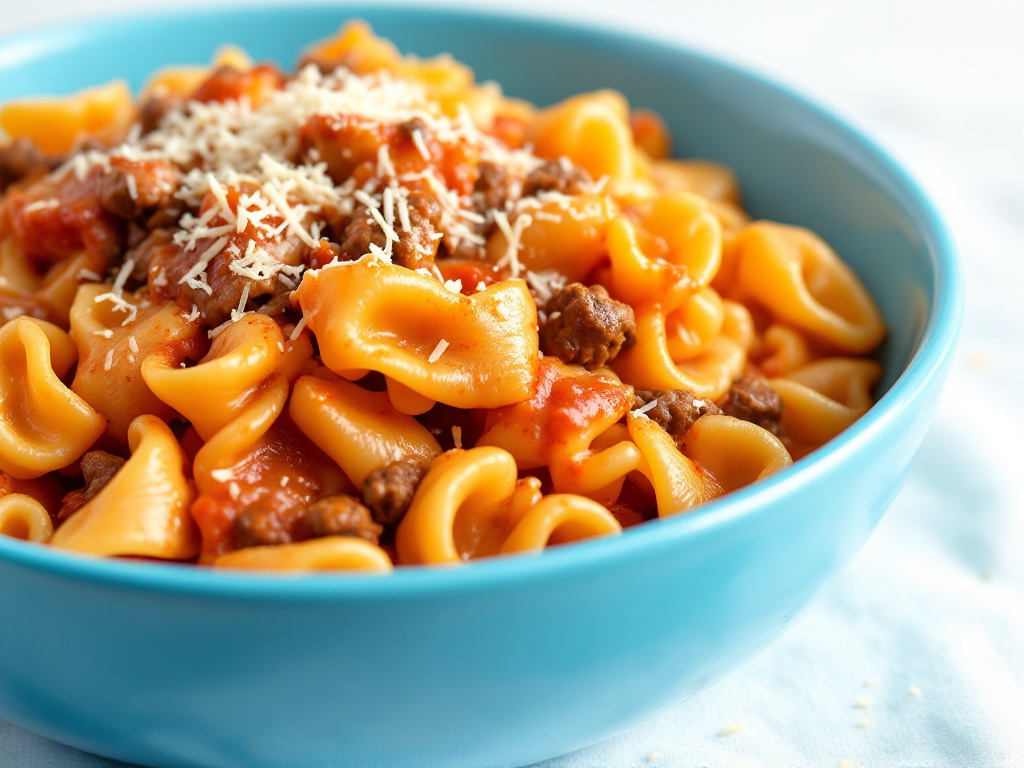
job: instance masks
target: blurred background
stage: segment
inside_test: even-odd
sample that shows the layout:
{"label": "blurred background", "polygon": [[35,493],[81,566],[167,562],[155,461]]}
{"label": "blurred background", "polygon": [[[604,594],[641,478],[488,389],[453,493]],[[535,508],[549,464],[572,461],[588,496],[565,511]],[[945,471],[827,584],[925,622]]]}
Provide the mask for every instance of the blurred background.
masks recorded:
{"label": "blurred background", "polygon": [[[627,3],[595,0],[522,1],[485,4],[495,8],[602,24],[673,40],[759,71],[812,97],[866,131],[910,170],[935,201],[959,246],[967,277],[966,319],[958,353],[939,414],[902,493],[862,553],[769,650],[710,690],[636,730],[548,764],[544,768],[664,766],[887,768],[898,766],[1024,767],[1024,336],[1024,3],[1019,0],[861,0],[834,4],[809,0],[631,0]],[[51,23],[160,8],[210,5],[202,0],[48,0],[34,3],[0,0],[0,36]],[[0,721],[0,764],[24,767],[114,765],[53,745]],[[255,0],[217,0],[224,5]]]}

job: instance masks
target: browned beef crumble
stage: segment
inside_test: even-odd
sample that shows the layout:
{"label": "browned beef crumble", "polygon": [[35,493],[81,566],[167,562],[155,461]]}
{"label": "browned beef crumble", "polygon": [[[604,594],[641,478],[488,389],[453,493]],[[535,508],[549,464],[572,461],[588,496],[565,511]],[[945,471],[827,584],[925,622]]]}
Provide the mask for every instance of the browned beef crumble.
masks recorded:
{"label": "browned beef crumble", "polygon": [[339,250],[338,257],[340,261],[355,261],[370,252],[370,244],[375,245],[383,249],[386,242],[385,234],[364,205],[358,204],[354,208],[351,218],[345,225],[338,239]]}
{"label": "browned beef crumble", "polygon": [[610,298],[606,289],[601,286],[587,287],[579,283],[571,283],[555,293],[545,306],[546,319],[540,328],[540,346],[543,354],[557,357],[564,362],[584,365],[589,369],[601,367],[635,343],[635,322],[632,307]]}
{"label": "browned beef crumble", "polygon": [[100,203],[106,211],[122,219],[133,221],[167,208],[178,208],[175,193],[181,183],[181,172],[174,164],[163,160],[148,160],[128,167],[113,167],[103,172],[99,182]]}
{"label": "browned beef crumble", "polygon": [[23,137],[14,140],[9,144],[0,147],[0,193],[4,192],[9,186],[26,178],[50,171],[59,164],[59,160],[49,158],[29,139]]}
{"label": "browned beef crumble", "polygon": [[523,196],[535,196],[540,192],[556,192],[568,195],[577,195],[583,193],[592,185],[592,181],[586,170],[566,162],[554,161],[548,161],[529,173],[524,184]]}
{"label": "browned beef crumble", "polygon": [[753,423],[775,434],[779,434],[783,405],[781,398],[765,379],[745,374],[734,379],[731,388],[717,403],[725,414]]}
{"label": "browned beef crumble", "polygon": [[60,510],[57,515],[58,521],[63,522],[97,495],[110,481],[125,463],[125,458],[99,450],[86,452],[80,461],[83,477],[85,484],[84,488],[72,491],[64,496]]}
{"label": "browned beef crumble", "polygon": [[438,241],[433,237],[441,231],[442,207],[433,196],[422,192],[411,192],[407,200],[411,232],[407,233],[401,229],[401,225],[396,218],[395,226],[401,240],[394,244],[393,263],[411,269],[428,268],[433,264],[438,248]]}
{"label": "browned beef crumble", "polygon": [[166,95],[153,95],[140,104],[138,116],[142,134],[145,135],[158,129],[166,115],[171,111],[182,106],[181,99]]}
{"label": "browned beef crumble", "polygon": [[234,547],[239,549],[257,546],[280,545],[291,543],[293,538],[288,520],[273,506],[257,502],[245,507],[239,511],[234,521]]}
{"label": "browned beef crumble", "polygon": [[300,529],[303,538],[317,538],[329,536],[350,536],[364,539],[377,545],[383,529],[373,518],[369,509],[352,496],[340,494],[322,498],[312,504],[303,511]]}
{"label": "browned beef crumble", "polygon": [[672,390],[639,390],[634,393],[635,403],[634,408],[639,408],[655,400],[656,405],[644,413],[668,433],[678,445],[682,445],[684,435],[697,420],[705,415],[717,415],[723,411],[710,399],[697,398],[692,391],[683,389]]}
{"label": "browned beef crumble", "polygon": [[369,509],[375,521],[386,528],[392,528],[397,525],[410,506],[417,487],[426,472],[426,466],[412,461],[399,460],[369,474],[363,484],[363,501]]}

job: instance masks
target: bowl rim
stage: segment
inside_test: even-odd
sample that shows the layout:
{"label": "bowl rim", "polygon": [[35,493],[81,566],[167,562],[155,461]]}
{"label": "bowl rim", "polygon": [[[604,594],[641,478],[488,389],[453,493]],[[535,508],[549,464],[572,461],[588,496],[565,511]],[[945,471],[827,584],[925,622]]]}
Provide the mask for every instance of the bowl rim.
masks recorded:
{"label": "bowl rim", "polygon": [[927,195],[903,167],[853,123],[786,85],[723,58],[653,34],[614,28],[607,24],[492,9],[474,9],[402,4],[278,2],[252,7],[232,6],[153,10],[50,25],[0,36],[0,63],[22,50],[24,57],[63,39],[78,39],[120,31],[151,29],[162,22],[190,18],[212,22],[244,14],[270,17],[286,14],[409,14],[433,18],[454,18],[466,24],[501,24],[519,34],[544,34],[589,45],[616,43],[644,47],[661,55],[687,58],[697,64],[750,82],[803,108],[849,142],[885,177],[917,224],[935,275],[928,294],[932,301],[925,326],[911,358],[892,386],[859,420],[835,438],[782,472],[689,512],[631,527],[620,535],[588,540],[530,555],[492,557],[469,565],[400,567],[389,573],[263,574],[205,568],[173,563],[135,562],[82,555],[0,536],[0,562],[94,584],[197,597],[266,601],[406,599],[430,594],[469,594],[519,586],[552,578],[616,567],[632,557],[654,555],[671,549],[683,538],[702,535],[771,513],[773,506],[801,485],[832,471],[884,434],[890,416],[907,407],[935,378],[942,375],[955,345],[963,314],[964,281],[952,238]]}

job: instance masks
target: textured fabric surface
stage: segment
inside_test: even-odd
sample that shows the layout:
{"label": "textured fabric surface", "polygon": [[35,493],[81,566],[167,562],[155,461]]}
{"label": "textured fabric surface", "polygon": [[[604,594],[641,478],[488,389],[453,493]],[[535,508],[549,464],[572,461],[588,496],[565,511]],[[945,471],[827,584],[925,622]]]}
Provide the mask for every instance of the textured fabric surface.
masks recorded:
{"label": "textured fabric surface", "polygon": [[[967,314],[959,351],[936,419],[906,485],[866,547],[847,570],[825,588],[776,644],[722,682],[647,724],[575,754],[543,764],[543,768],[721,767],[1020,768],[1024,763],[1024,407],[1024,147],[1024,54],[1018,40],[1024,25],[1024,6],[1015,0],[935,3],[924,0],[870,0],[839,6],[807,0],[701,2],[636,0],[627,4],[574,0],[559,4],[517,3],[521,10],[592,19],[668,37],[735,59],[789,83],[855,120],[909,167],[937,202],[959,245],[968,279]],[[115,763],[67,749],[0,721],[0,765],[22,768],[107,768]],[[33,4],[0,0],[0,33],[62,17],[131,8],[130,0],[62,0]]]}

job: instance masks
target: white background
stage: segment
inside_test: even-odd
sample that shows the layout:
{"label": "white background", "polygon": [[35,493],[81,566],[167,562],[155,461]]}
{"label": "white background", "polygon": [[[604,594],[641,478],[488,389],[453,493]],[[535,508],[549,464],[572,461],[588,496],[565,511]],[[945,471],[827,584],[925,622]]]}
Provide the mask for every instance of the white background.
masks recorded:
{"label": "white background", "polygon": [[[714,688],[640,728],[544,767],[561,768],[808,766],[1019,768],[1024,765],[1024,441],[1024,169],[1024,3],[1019,0],[859,0],[840,4],[819,0],[681,0],[631,0],[627,3],[575,0],[494,4],[523,12],[584,19],[670,38],[753,67],[806,93],[865,129],[911,170],[937,202],[960,248],[968,279],[967,312],[961,345],[939,414],[905,488],[856,562],[815,600],[789,632],[762,655]],[[0,0],[0,35],[58,20],[140,10],[141,0]],[[65,750],[0,722],[0,766],[109,766],[109,762]],[[174,8],[207,4],[199,0],[176,0]]]}

